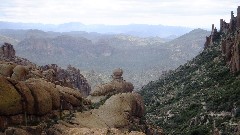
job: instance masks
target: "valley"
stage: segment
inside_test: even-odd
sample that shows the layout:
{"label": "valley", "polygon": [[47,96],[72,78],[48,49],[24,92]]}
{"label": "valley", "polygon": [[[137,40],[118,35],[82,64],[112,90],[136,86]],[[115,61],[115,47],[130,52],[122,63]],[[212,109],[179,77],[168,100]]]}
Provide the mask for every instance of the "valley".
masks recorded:
{"label": "valley", "polygon": [[[105,76],[98,79],[99,82],[92,83],[89,81],[92,87],[97,83],[109,82],[111,70],[118,67],[124,69],[126,80],[132,80],[137,91],[138,90],[150,81],[158,79],[161,76],[162,72],[173,69],[186,62],[198,54],[203,48],[202,44],[204,43],[205,38],[210,32],[200,29],[196,29],[177,38],[172,40],[156,37],[145,37],[143,38],[130,35],[120,34],[105,34],[81,32],[47,32],[39,30],[10,30],[4,29],[0,30],[0,34],[6,38],[2,38],[1,42],[9,42],[13,44],[16,50],[17,55],[21,57],[26,58],[39,65],[56,64],[62,67],[66,67],[70,65],[77,67],[84,73],[88,74],[89,78],[87,79],[91,80],[97,76]],[[89,76],[91,71],[95,72],[94,76]]]}

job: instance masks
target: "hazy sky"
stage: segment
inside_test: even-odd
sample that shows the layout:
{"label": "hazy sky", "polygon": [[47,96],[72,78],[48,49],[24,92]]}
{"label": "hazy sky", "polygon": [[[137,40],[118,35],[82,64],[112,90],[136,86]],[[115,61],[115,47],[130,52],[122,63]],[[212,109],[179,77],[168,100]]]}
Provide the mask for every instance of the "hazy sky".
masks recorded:
{"label": "hazy sky", "polygon": [[56,24],[70,22],[81,22],[85,24],[115,24],[113,25],[122,24],[158,24],[179,26],[210,28],[212,23],[219,25],[219,19],[222,18],[229,22],[230,15],[230,11],[234,11],[235,15],[237,8],[240,4],[240,0],[1,0],[0,7],[0,21],[39,23],[45,23]]}

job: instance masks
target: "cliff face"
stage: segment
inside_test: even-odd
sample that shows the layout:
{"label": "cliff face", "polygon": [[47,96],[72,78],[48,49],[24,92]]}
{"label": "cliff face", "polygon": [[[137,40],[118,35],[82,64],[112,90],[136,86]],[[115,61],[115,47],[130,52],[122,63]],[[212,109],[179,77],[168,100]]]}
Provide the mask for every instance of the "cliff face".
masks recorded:
{"label": "cliff face", "polygon": [[222,50],[222,54],[224,57],[232,73],[236,73],[240,71],[240,28],[240,5],[237,10],[237,16],[235,17],[233,13],[233,11],[231,11],[231,18],[229,23],[226,23],[225,20],[221,19],[220,20],[220,29],[218,32],[216,28],[215,29],[213,24],[212,26],[212,31],[210,36],[206,38],[205,48],[209,47],[209,46],[213,45],[214,42],[220,42],[221,50]]}
{"label": "cliff face", "polygon": [[68,69],[63,69],[55,64],[50,64],[52,65],[46,65],[41,67],[41,69],[43,72],[44,77],[46,78],[50,81],[63,86],[77,89],[81,91],[81,92],[84,96],[88,96],[91,90],[91,89],[86,79],[80,72],[80,70],[75,68],[70,65],[66,68]]}

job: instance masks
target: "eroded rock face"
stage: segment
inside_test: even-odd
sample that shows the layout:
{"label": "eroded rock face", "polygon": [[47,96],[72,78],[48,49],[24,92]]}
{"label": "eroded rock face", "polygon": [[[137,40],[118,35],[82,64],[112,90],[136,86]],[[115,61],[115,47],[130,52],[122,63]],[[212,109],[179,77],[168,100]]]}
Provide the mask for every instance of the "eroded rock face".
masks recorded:
{"label": "eroded rock face", "polygon": [[41,67],[41,68],[43,72],[44,78],[46,78],[50,81],[62,86],[78,89],[83,95],[84,96],[88,96],[91,90],[91,89],[88,83],[87,82],[86,78],[80,73],[80,70],[75,68],[71,66],[68,66],[66,70],[59,67],[55,64],[50,64],[52,65],[48,65]]}
{"label": "eroded rock face", "polygon": [[4,43],[4,45],[0,47],[0,57],[11,58],[15,57],[15,51],[13,47],[14,46],[8,43]]}
{"label": "eroded rock face", "polygon": [[217,31],[215,27],[214,29],[214,24],[213,27],[212,32],[210,36],[206,38],[205,48],[206,48],[214,44],[214,42],[220,42],[223,56],[224,56],[228,66],[229,66],[230,70],[232,73],[236,73],[240,71],[240,28],[240,5],[237,10],[237,16],[235,17],[232,10],[231,14],[231,18],[229,23],[226,23],[222,18],[220,21],[220,31]]}

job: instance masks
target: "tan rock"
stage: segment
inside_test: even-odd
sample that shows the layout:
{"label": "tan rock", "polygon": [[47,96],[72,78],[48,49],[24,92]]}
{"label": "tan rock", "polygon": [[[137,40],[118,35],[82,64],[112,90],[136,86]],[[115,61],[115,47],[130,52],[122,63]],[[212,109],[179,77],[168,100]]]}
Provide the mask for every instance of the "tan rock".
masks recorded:
{"label": "tan rock", "polygon": [[17,92],[13,85],[3,77],[1,75],[0,77],[0,115],[11,115],[18,114],[22,112],[21,95]]}
{"label": "tan rock", "polygon": [[63,134],[68,135],[110,135],[108,134],[113,135],[145,135],[144,133],[136,131],[133,131],[129,133],[130,132],[124,132],[114,128],[109,128],[111,129],[107,128],[70,128],[70,129],[63,133]]}
{"label": "tan rock", "polygon": [[6,77],[12,77],[10,76],[14,73],[13,72],[14,65],[6,64],[0,64],[0,74]]}
{"label": "tan rock", "polygon": [[104,95],[102,96],[108,95],[106,94],[114,91],[113,85],[112,87],[112,84],[104,84],[102,85],[97,85],[94,89],[90,94],[92,96],[99,96]]}
{"label": "tan rock", "polygon": [[140,95],[135,93],[124,93],[120,94],[114,95],[107,100],[104,104],[98,108],[100,109],[96,109],[89,111],[81,113],[76,113],[76,117],[74,120],[76,123],[82,127],[95,128],[109,128],[107,127],[114,128],[122,128],[126,127],[130,124],[130,120],[132,116],[140,118],[143,114],[144,112],[144,108],[142,99]]}
{"label": "tan rock", "polygon": [[132,92],[134,88],[134,87],[131,82],[127,82],[122,78],[123,70],[119,68],[120,69],[115,69],[113,72],[113,76],[112,74],[113,80],[110,82],[102,85],[98,85],[91,91],[90,96],[88,99],[99,102],[95,99],[101,99],[103,98],[98,98],[98,96],[110,96],[115,94],[120,93]]}
{"label": "tan rock", "polygon": [[42,84],[39,83],[39,81],[32,79],[26,81],[26,85],[28,86],[31,91],[33,98],[34,96],[35,106],[35,111],[36,111],[35,113],[39,115],[43,115],[48,113],[52,111],[52,107],[53,107],[52,103],[53,103],[51,95],[42,85]]}
{"label": "tan rock", "polygon": [[26,110],[27,114],[34,114],[36,112],[34,106],[34,97],[32,95],[31,91],[24,82],[20,81],[15,85],[15,86],[21,94],[22,98],[23,98],[23,102],[26,102],[22,104],[25,106],[23,106],[24,110],[23,108],[24,113]]}
{"label": "tan rock", "polygon": [[47,82],[43,80],[39,80],[40,85],[51,95],[52,101],[53,109],[59,109],[60,107],[60,93],[59,91],[53,83]]}
{"label": "tan rock", "polygon": [[11,77],[11,78],[19,81],[22,81],[27,79],[27,76],[29,72],[29,67],[24,66],[20,65],[18,65],[13,69],[13,73]]}
{"label": "tan rock", "polygon": [[75,107],[82,106],[83,97],[82,97],[81,93],[77,90],[66,87],[61,87],[63,86],[56,85],[56,87],[59,91],[62,97],[62,101],[63,100],[68,103]]}
{"label": "tan rock", "polygon": [[113,72],[113,78],[116,79],[120,79],[121,78],[123,74],[123,70],[119,68],[117,70],[116,68]]}

